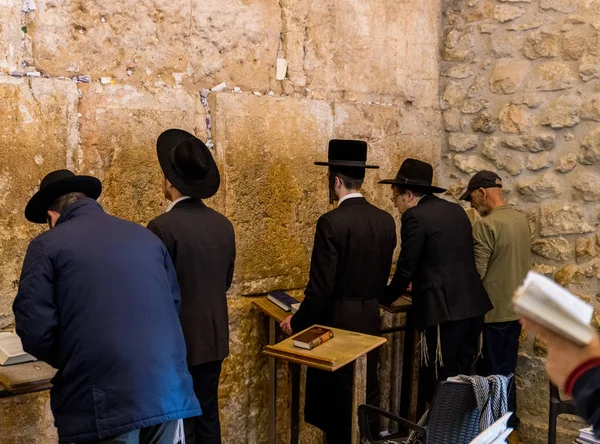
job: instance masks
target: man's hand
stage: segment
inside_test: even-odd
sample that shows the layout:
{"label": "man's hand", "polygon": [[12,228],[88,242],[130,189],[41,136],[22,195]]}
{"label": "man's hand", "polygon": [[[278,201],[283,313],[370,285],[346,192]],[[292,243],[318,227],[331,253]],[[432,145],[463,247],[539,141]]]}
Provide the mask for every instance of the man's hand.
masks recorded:
{"label": "man's hand", "polygon": [[558,335],[539,324],[527,318],[522,318],[521,322],[524,327],[535,334],[546,343],[548,348],[547,365],[547,370],[552,382],[560,388],[564,388],[567,379],[572,372],[582,363],[596,357],[600,357],[600,339],[596,334],[591,343],[584,347],[580,347]]}
{"label": "man's hand", "polygon": [[280,326],[281,328],[286,334],[290,335],[294,334],[293,333],[291,326],[291,319],[293,315],[289,315],[288,317],[281,322]]}
{"label": "man's hand", "polygon": [[413,286],[412,288],[412,281],[408,286],[406,292],[410,294],[412,293]]}

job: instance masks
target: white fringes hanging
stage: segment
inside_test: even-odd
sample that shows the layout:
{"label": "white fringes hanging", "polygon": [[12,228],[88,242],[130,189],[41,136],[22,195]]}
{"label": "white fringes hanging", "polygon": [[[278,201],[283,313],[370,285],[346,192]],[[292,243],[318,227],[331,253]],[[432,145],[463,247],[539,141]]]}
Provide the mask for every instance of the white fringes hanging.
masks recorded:
{"label": "white fringes hanging", "polygon": [[179,419],[178,422],[175,436],[174,440],[174,444],[185,444],[185,438],[184,423],[183,419]]}
{"label": "white fringes hanging", "polygon": [[428,348],[426,338],[426,332],[425,330],[420,333],[420,340],[419,344],[420,350],[421,366],[429,367],[428,366],[429,361]]}

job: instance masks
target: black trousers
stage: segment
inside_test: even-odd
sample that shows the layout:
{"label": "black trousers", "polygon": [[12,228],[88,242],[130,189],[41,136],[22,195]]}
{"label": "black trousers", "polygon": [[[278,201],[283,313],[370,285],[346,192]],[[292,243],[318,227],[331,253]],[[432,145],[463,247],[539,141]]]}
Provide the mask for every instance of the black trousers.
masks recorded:
{"label": "black trousers", "polygon": [[426,328],[426,340],[428,349],[429,361],[428,366],[424,368],[424,375],[426,379],[426,398],[428,402],[432,401],[435,391],[439,382],[460,374],[470,375],[472,366],[478,354],[479,340],[484,324],[484,315],[474,318],[458,321],[447,322],[439,325],[443,366],[436,364],[436,353],[438,337],[438,330],[437,326]]}
{"label": "black trousers", "polygon": [[200,403],[202,411],[202,415],[184,420],[185,433],[186,437],[186,444],[221,444],[221,434],[219,417],[218,398],[218,386],[223,360],[213,361],[194,366],[189,368],[193,381],[194,392]]}
{"label": "black trousers", "polygon": [[[352,421],[352,405],[353,373],[354,365],[348,365],[332,373],[326,371],[325,376],[336,375],[343,378],[342,382],[338,380],[328,388],[327,393],[332,397],[332,401],[337,405],[324,415],[330,423],[322,429],[325,434],[326,444],[350,444],[352,435],[351,433]],[[367,353],[367,380],[366,403],[378,407],[380,406],[380,392],[378,374],[379,350],[375,350]],[[379,416],[371,416],[369,419],[369,426],[371,431],[375,436],[379,433],[380,427]],[[330,390],[333,385],[334,390]]]}
{"label": "black trousers", "polygon": [[[517,321],[508,321],[510,322],[490,323],[486,323],[483,332],[483,358],[478,361],[477,371],[481,376],[497,375],[507,376],[516,372],[519,344],[519,339],[521,332],[521,324]],[[516,386],[514,378],[509,390],[508,401],[508,410],[514,412],[514,414],[509,421],[511,427],[519,426],[519,420],[516,414],[517,403],[516,398]]]}
{"label": "black trousers", "polygon": [[92,443],[97,444],[173,444],[177,429],[178,421],[176,420],[138,430],[131,431],[112,438],[95,441]]}

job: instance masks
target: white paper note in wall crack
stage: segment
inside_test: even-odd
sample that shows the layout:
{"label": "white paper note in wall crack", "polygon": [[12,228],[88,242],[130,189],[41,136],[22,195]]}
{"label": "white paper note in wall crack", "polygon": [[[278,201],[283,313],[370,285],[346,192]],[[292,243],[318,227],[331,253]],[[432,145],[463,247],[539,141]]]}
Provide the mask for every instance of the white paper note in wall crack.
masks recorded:
{"label": "white paper note in wall crack", "polygon": [[34,0],[22,0],[22,12],[26,13],[37,9],[36,5]]}

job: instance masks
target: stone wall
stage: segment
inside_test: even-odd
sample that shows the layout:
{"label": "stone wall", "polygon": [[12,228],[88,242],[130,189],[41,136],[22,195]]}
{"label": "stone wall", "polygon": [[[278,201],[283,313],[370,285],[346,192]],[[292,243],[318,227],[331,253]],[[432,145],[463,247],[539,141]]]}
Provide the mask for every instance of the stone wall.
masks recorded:
{"label": "stone wall", "polygon": [[[313,161],[326,158],[329,138],[360,138],[369,141],[369,159],[383,168],[368,172],[363,192],[373,202],[392,212],[388,188],[377,185],[377,180],[394,175],[404,156],[415,155],[440,165],[442,138],[438,101],[441,4],[414,0],[339,1],[333,0],[198,0],[107,2],[92,0],[36,0],[37,9],[24,13],[18,0],[0,0],[0,245],[0,328],[13,322],[11,308],[26,245],[42,229],[26,222],[22,214],[26,203],[47,171],[64,167],[102,179],[105,188],[100,201],[109,213],[144,224],[167,207],[159,191],[161,176],[155,153],[155,138],[168,127],[184,128],[209,142],[221,170],[222,190],[207,203],[230,217],[237,232],[238,258],[233,288],[230,293],[231,355],[224,363],[220,392],[224,442],[267,442],[267,362],[260,353],[268,338],[263,316],[252,307],[250,297],[278,288],[300,291],[306,283],[315,224],[319,215],[328,210],[326,170],[313,165]],[[47,395],[0,400],[1,444],[54,442],[55,437]],[[289,398],[286,368],[279,368],[279,438],[283,443],[288,435]],[[276,81],[277,53],[288,61],[287,77]],[[315,430],[303,425],[301,441],[309,443],[319,439]]]}
{"label": "stone wall", "polygon": [[[443,7],[443,22],[441,76],[441,102],[446,139],[443,155],[444,175],[455,199],[472,173],[482,169],[497,170],[502,177],[509,201],[528,214],[533,234],[534,269],[552,277],[600,308],[600,245],[598,236],[600,189],[598,170],[600,147],[600,94],[600,1],[590,0],[446,0]],[[544,344],[523,334],[517,378],[520,414],[525,423],[520,435],[524,442],[545,442],[545,427],[548,410],[547,377],[543,367],[545,353]],[[578,422],[562,421],[564,442],[571,442],[572,433],[566,430],[579,428]],[[594,324],[600,328],[600,316],[596,313]]]}

